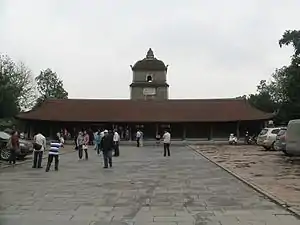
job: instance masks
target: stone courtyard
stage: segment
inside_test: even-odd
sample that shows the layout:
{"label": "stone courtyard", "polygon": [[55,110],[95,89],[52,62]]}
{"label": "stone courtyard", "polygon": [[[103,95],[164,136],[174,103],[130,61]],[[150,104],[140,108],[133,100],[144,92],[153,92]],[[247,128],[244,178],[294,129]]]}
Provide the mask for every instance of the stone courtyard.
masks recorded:
{"label": "stone courtyard", "polygon": [[61,155],[59,172],[51,171],[47,173],[43,170],[33,170],[29,162],[13,167],[0,169],[1,190],[0,195],[0,225],[52,225],[56,224],[67,225],[71,224],[80,225],[183,225],[233,225],[237,224],[258,225],[299,225],[300,221],[282,208],[264,197],[191,149],[183,146],[172,147],[171,157],[163,158],[161,147],[154,147],[150,146],[139,148],[128,146],[121,146],[121,156],[114,159],[113,168],[105,170],[102,167],[102,157],[97,156],[93,150],[89,149],[90,157],[89,161],[77,161],[77,151]]}

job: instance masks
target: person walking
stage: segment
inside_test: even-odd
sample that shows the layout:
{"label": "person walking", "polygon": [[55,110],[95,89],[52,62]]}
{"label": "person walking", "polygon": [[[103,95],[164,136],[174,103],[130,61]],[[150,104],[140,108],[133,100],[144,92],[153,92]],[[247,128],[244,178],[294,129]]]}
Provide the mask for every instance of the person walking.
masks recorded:
{"label": "person walking", "polygon": [[168,156],[170,156],[170,146],[171,138],[171,134],[166,130],[163,136],[164,153],[164,156],[165,158],[168,152]]}
{"label": "person walking", "polygon": [[41,133],[37,133],[34,137],[34,142],[33,146],[34,150],[33,155],[33,164],[32,168],[42,168],[42,161],[43,153],[46,148],[46,139]]}
{"label": "person walking", "polygon": [[108,164],[111,168],[112,166],[112,158],[113,140],[113,135],[108,133],[108,132],[106,129],[104,132],[104,136],[101,140],[101,144],[100,145],[103,152],[104,164],[104,168],[108,168]]}
{"label": "person walking", "polygon": [[60,148],[64,145],[58,141],[55,141],[51,142],[49,151],[48,156],[48,160],[46,168],[46,172],[50,172],[49,171],[54,158],[55,163],[54,167],[56,172],[57,170],[58,172],[59,156],[59,152]]}
{"label": "person walking", "polygon": [[9,161],[8,159],[9,164],[11,164],[15,165],[16,163],[16,158],[17,150],[18,152],[20,148],[18,132],[14,130],[13,132],[12,130],[11,136],[8,141],[7,146],[8,150],[9,148],[10,154]]}
{"label": "person walking", "polygon": [[115,129],[113,137],[114,147],[114,156],[117,157],[120,155],[119,150],[119,148],[120,136],[116,130]]}
{"label": "person walking", "polygon": [[137,147],[140,147],[140,143],[141,135],[142,135],[140,130],[137,130],[136,135]]}

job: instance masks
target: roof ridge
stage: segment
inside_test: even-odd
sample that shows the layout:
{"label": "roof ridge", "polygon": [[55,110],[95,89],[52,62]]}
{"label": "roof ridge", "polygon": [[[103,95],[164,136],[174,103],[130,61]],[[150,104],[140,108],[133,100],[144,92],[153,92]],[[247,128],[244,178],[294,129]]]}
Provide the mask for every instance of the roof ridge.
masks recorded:
{"label": "roof ridge", "polygon": [[[123,99],[121,98],[117,99],[91,98],[70,98],[66,99],[49,99],[45,100],[48,102],[67,101],[138,101],[147,102],[147,100],[141,99],[135,99],[137,100],[129,99]],[[197,98],[199,99],[193,98],[178,98],[174,99],[166,99],[158,100],[151,100],[151,102],[172,101],[245,101],[245,99],[229,98]]]}

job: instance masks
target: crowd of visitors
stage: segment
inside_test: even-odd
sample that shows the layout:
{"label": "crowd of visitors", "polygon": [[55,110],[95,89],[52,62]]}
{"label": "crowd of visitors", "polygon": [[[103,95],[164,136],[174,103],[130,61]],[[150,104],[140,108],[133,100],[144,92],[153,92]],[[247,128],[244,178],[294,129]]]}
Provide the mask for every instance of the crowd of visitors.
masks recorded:
{"label": "crowd of visitors", "polygon": [[[112,167],[112,157],[120,157],[120,151],[119,146],[121,138],[119,134],[116,129],[114,131],[104,129],[106,130],[99,130],[93,134],[92,143],[90,136],[87,131],[79,131],[77,135],[76,134],[74,139],[75,143],[75,148],[78,152],[78,160],[82,160],[84,152],[85,160],[88,160],[88,152],[89,146],[93,145],[97,155],[101,155],[102,151],[103,158],[104,168]],[[56,139],[50,142],[50,147],[48,153],[48,158],[45,172],[49,172],[51,165],[54,159],[54,168],[57,172],[59,164],[59,154],[60,148],[64,147],[65,139],[61,132],[57,132]],[[42,165],[43,156],[47,145],[45,136],[41,133],[37,132],[33,139],[33,164],[32,168],[43,168]],[[19,136],[17,131],[13,131],[11,137],[8,142],[7,146],[10,151],[9,164],[16,164],[16,152],[20,148],[19,141]],[[164,149],[164,157],[170,156],[170,149],[171,135],[167,130],[162,137]],[[143,146],[143,133],[141,130],[137,130],[136,135],[136,146],[139,147]],[[161,135],[156,135],[157,143],[159,144]]]}

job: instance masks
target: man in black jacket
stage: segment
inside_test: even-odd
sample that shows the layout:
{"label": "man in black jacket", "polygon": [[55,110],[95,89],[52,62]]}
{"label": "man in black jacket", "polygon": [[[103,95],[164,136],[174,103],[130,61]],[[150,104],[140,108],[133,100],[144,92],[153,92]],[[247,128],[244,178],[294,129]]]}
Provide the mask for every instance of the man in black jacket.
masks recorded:
{"label": "man in black jacket", "polygon": [[101,149],[103,152],[104,164],[104,168],[108,168],[108,163],[111,168],[112,166],[112,152],[114,145],[113,141],[113,137],[112,133],[108,133],[108,132],[106,129],[104,132],[104,136],[101,140],[100,145]]}

